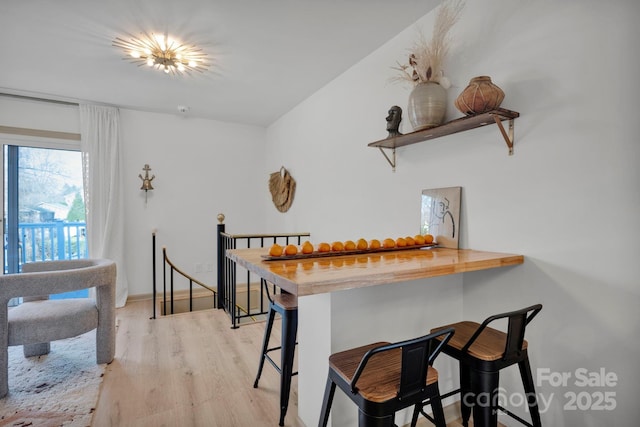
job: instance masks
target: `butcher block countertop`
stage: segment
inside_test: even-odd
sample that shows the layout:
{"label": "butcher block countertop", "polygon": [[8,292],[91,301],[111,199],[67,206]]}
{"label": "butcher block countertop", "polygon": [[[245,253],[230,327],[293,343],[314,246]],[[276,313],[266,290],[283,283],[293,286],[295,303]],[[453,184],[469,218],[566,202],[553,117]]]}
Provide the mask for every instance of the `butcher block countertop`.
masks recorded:
{"label": "butcher block countertop", "polygon": [[229,249],[226,255],[241,266],[294,295],[304,296],[413,280],[522,264],[525,260],[523,255],[481,251],[468,249],[454,249],[434,247],[426,249],[411,249],[386,252],[373,252],[364,254],[342,255],[312,258],[265,260],[269,248],[239,249]]}

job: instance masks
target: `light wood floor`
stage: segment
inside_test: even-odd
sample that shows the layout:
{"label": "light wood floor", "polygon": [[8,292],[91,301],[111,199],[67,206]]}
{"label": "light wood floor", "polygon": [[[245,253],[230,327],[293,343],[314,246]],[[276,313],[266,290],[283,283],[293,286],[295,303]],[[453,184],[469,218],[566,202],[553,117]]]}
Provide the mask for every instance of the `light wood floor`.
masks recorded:
{"label": "light wood floor", "polygon": [[[230,318],[221,310],[209,310],[151,319],[152,309],[150,301],[135,301],[117,310],[118,329],[115,360],[107,367],[92,425],[97,427],[112,426],[147,426],[152,427],[165,426],[248,427],[277,426],[279,417],[279,376],[269,364],[265,365],[258,389],[252,387],[256,372],[264,329],[264,323],[249,324],[234,330],[230,328]],[[291,427],[305,427],[297,418],[297,377],[293,377],[289,408],[284,424]],[[273,328],[272,343],[280,342],[280,328],[278,324]],[[421,419],[420,426],[431,425],[426,420]],[[461,425],[454,421],[449,427]]]}
{"label": "light wood floor", "polygon": [[[107,367],[92,425],[97,426],[196,426],[226,427],[237,426],[277,426],[279,415],[279,376],[269,364],[265,365],[258,390],[253,387],[264,330],[264,323],[246,325],[234,330],[230,329],[230,318],[221,310],[210,310],[149,319],[152,309],[150,301],[137,301],[117,310],[118,329],[115,360]],[[297,426],[297,377],[294,377],[289,409],[285,422],[285,426]],[[279,343],[279,327],[274,327],[272,339]]]}

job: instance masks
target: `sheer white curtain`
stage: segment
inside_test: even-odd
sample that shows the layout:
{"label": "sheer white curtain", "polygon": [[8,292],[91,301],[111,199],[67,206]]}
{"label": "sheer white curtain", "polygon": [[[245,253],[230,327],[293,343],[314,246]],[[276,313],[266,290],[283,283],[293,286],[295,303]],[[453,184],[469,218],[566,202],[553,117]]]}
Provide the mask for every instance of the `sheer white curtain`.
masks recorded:
{"label": "sheer white curtain", "polygon": [[116,307],[121,307],[125,305],[128,294],[128,284],[125,273],[124,256],[124,212],[122,176],[122,157],[120,147],[120,137],[119,112],[118,108],[81,104],[80,111],[81,145],[83,168],[84,189],[89,253],[90,257],[113,259],[117,265]]}

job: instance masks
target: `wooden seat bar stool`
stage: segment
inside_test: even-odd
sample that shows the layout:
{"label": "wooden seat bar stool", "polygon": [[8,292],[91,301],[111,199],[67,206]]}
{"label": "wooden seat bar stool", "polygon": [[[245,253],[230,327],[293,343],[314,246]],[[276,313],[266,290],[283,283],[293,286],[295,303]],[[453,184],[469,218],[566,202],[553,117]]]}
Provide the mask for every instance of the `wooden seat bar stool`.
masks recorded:
{"label": "wooden seat bar stool", "polygon": [[394,426],[394,415],[396,411],[430,399],[434,418],[428,417],[438,427],[446,427],[438,386],[438,373],[432,366],[434,360],[450,339],[454,332],[451,327],[422,337],[395,343],[379,342],[332,354],[329,358],[329,370],[319,422],[319,427],[325,427],[328,421],[336,384],[359,408],[359,427],[385,427]]}
{"label": "wooden seat bar stool", "polygon": [[[276,370],[280,375],[280,412],[279,425],[283,426],[285,417],[288,407],[291,385],[292,376],[297,375],[293,370],[296,341],[298,322],[298,311],[297,296],[287,293],[283,293],[271,295],[269,291],[267,282],[263,279],[261,279],[264,288],[270,303],[258,370],[253,387],[257,388],[266,359]],[[275,347],[269,348],[269,342],[276,314],[280,314],[282,320],[281,327],[281,345]],[[280,350],[281,357],[279,365],[272,359],[268,353],[275,350]]]}
{"label": "wooden seat bar stool", "polygon": [[[432,333],[445,328],[455,328],[455,335],[441,351],[458,360],[460,365],[460,389],[443,395],[443,398],[461,392],[461,409],[463,426],[468,427],[471,412],[473,412],[473,427],[497,427],[497,411],[500,410],[525,425],[532,427],[541,427],[541,422],[532,373],[528,356],[528,342],[524,339],[526,327],[542,308],[541,303],[519,310],[490,316],[481,324],[469,320],[432,329]],[[518,365],[532,421],[532,424],[514,414],[498,404],[499,371],[514,364]],[[506,332],[487,326],[498,319],[508,319]],[[416,405],[411,426],[415,426],[418,416],[422,409],[420,405]]]}

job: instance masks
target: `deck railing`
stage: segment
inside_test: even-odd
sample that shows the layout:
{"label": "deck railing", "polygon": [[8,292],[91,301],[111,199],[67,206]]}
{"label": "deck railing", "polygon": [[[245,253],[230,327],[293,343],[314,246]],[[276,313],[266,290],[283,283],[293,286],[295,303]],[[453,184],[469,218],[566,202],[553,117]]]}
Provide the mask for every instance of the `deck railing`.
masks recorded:
{"label": "deck railing", "polygon": [[[217,245],[218,261],[217,265],[218,283],[218,308],[223,308],[230,315],[233,328],[237,328],[243,318],[266,314],[268,309],[267,300],[260,285],[260,278],[237,264],[226,256],[226,250],[231,249],[252,248],[270,246],[276,242],[282,245],[293,244],[301,245],[303,238],[308,238],[311,234],[307,232],[300,233],[246,234],[229,234],[225,232],[225,225],[221,220],[217,229],[218,238]],[[239,293],[244,294],[239,298]]]}
{"label": "deck railing", "polygon": [[[21,271],[21,267],[24,263],[40,261],[79,259],[88,258],[88,246],[86,240],[86,222],[74,222],[54,221],[43,223],[18,223],[18,271]],[[5,241],[4,249],[5,273],[8,272],[9,249]]]}

